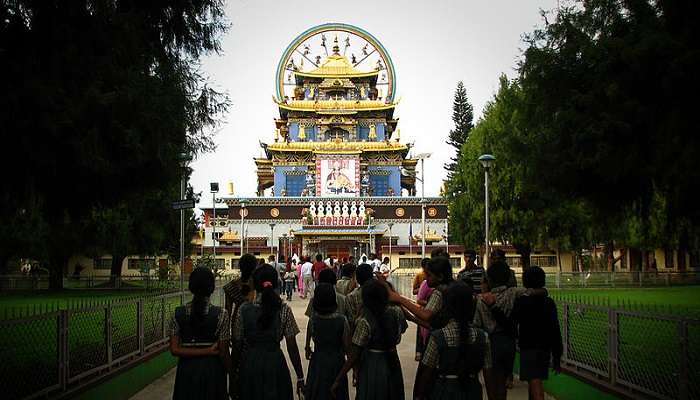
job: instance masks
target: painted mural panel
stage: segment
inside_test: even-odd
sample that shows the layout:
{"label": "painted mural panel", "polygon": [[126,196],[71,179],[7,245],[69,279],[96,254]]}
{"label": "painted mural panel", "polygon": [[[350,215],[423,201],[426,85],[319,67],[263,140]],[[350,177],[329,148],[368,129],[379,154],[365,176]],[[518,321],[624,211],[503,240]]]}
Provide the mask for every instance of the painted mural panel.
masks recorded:
{"label": "painted mural panel", "polygon": [[355,155],[317,155],[316,166],[316,193],[322,196],[359,196],[360,192],[360,165],[359,156]]}

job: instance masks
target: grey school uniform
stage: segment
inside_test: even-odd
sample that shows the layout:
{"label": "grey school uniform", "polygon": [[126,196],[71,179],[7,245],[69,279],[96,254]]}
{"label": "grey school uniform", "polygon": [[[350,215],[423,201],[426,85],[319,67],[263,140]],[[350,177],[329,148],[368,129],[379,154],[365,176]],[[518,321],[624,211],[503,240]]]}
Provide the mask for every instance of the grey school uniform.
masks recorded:
{"label": "grey school uniform", "polygon": [[305,391],[305,398],[311,400],[328,400],[332,399],[349,400],[347,377],[342,378],[341,385],[333,397],[330,390],[336,377],[342,368],[345,361],[344,340],[349,334],[349,327],[346,318],[342,315],[335,313],[327,315],[314,314],[309,321],[307,334],[313,338],[314,344],[313,353],[309,363],[308,374]]}
{"label": "grey school uniform", "polygon": [[290,374],[285,357],[280,347],[280,343],[283,338],[294,340],[299,331],[291,309],[286,303],[281,303],[281,309],[273,319],[272,324],[266,329],[260,329],[256,323],[261,312],[260,297],[253,303],[246,303],[241,306],[234,332],[234,337],[245,342],[247,350],[242,354],[240,374],[240,387],[239,391],[241,399],[258,399],[293,400],[293,388]]}
{"label": "grey school uniform", "polygon": [[[482,388],[478,378],[479,371],[474,371],[466,378],[460,376],[460,365],[461,361],[460,348],[460,332],[458,323],[454,320],[450,320],[445,327],[431,332],[421,363],[436,370],[436,380],[432,388],[429,398],[433,400],[482,400]],[[489,342],[487,334],[483,330],[469,327],[469,345],[481,346],[484,353],[483,368],[491,368],[491,355]]]}
{"label": "grey school uniform", "polygon": [[396,347],[400,342],[401,336],[407,328],[406,320],[400,308],[396,306],[388,306],[383,315],[384,326],[387,332],[380,332],[377,321],[366,309],[357,320],[352,342],[363,349],[359,370],[356,400],[404,400],[404,387],[401,367]]}

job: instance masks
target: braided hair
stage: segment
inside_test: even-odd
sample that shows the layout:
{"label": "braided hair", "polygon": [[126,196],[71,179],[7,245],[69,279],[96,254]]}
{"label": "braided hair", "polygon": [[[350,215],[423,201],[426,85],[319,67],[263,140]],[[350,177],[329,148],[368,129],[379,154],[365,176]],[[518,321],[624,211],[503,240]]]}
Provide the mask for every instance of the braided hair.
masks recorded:
{"label": "braided hair", "polygon": [[200,267],[193,270],[189,277],[188,287],[193,295],[193,298],[191,303],[192,309],[190,320],[190,323],[193,328],[201,325],[204,320],[207,303],[207,298],[213,293],[215,286],[215,279],[214,275],[210,269]]}
{"label": "braided hair", "polygon": [[278,284],[278,273],[270,264],[265,264],[255,270],[253,278],[255,288],[257,292],[261,294],[261,312],[257,321],[258,328],[264,330],[270,327],[276,314],[281,308],[282,301],[280,297],[275,291]]}

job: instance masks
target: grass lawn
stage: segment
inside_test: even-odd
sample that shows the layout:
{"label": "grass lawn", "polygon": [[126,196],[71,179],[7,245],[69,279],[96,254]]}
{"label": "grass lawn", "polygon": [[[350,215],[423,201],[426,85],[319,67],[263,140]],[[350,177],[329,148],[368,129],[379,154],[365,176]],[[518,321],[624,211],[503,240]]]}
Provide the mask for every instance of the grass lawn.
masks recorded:
{"label": "grass lawn", "polygon": [[[700,287],[696,286],[684,287],[619,289],[573,289],[551,290],[551,297],[572,303],[600,305],[606,309],[573,305],[569,306],[567,358],[593,368],[603,375],[611,374],[608,352],[610,326],[607,305],[624,311],[618,314],[617,324],[618,362],[616,372],[618,379],[638,385],[663,395],[674,398],[678,396],[678,373],[681,363],[681,344],[678,317],[696,319],[700,318]],[[700,358],[700,323],[688,323],[688,355],[692,367]],[[700,393],[700,385],[690,370],[690,393]],[[558,302],[560,322],[563,324],[562,312],[563,304]],[[676,318],[666,319],[656,316],[670,315]],[[647,313],[652,316],[638,315]]]}
{"label": "grass lawn", "polygon": [[651,312],[681,316],[700,317],[700,286],[677,286],[679,287],[643,288],[627,288],[613,289],[609,288],[567,289],[550,289],[552,297],[558,300],[589,304],[609,305],[614,307],[642,311],[647,310]]}
{"label": "grass lawn", "polygon": [[[164,302],[161,297],[157,297],[158,292],[103,290],[65,290],[60,292],[50,291],[36,291],[29,293],[13,293],[0,296],[0,343],[4,343],[0,350],[0,385],[10,398],[22,398],[38,390],[58,383],[58,312],[50,312],[42,316],[42,310],[70,309],[68,320],[69,376],[73,377],[106,363],[108,351],[106,344],[108,332],[112,338],[112,354],[113,360],[138,351],[137,318],[137,298],[145,296],[143,311],[144,333],[144,342],[146,346],[159,340],[166,336],[170,317],[180,302],[180,296],[167,297]],[[111,324],[107,323],[107,303],[115,301],[111,309]],[[8,310],[13,311],[3,318]],[[25,315],[20,320],[17,314]]]}

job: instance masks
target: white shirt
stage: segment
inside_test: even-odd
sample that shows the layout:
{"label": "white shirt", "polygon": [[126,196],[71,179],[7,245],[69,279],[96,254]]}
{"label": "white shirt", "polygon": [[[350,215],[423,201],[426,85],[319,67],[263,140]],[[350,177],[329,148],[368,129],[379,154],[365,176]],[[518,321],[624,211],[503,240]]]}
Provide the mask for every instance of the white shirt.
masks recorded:
{"label": "white shirt", "polygon": [[311,276],[312,274],[312,272],[313,264],[307,261],[303,265],[302,263],[302,268],[301,270],[302,276]]}

